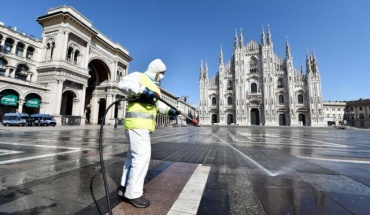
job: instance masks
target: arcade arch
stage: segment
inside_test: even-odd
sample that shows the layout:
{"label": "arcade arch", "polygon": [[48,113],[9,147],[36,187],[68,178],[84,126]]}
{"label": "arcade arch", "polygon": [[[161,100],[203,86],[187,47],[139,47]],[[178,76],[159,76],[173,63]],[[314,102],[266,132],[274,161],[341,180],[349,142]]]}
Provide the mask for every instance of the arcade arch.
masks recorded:
{"label": "arcade arch", "polygon": [[[114,102],[112,101],[107,101],[107,98],[112,95],[107,94],[108,81],[110,80],[110,72],[109,68],[106,63],[99,59],[92,59],[88,65],[88,68],[90,77],[88,80],[88,84],[86,89],[85,104],[84,104],[87,123],[96,124],[101,124],[100,120],[103,116],[105,111],[107,102]],[[117,110],[116,106],[113,110]]]}

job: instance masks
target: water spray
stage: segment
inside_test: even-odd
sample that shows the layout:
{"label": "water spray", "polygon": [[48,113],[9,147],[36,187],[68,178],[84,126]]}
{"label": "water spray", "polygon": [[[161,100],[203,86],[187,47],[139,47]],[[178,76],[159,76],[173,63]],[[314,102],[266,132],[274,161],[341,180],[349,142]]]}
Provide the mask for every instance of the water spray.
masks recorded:
{"label": "water spray", "polygon": [[213,133],[211,132],[212,135],[223,142],[229,146],[237,152],[244,158],[248,161],[251,162],[265,173],[270,176],[275,176],[280,174],[281,173],[280,171],[276,172],[272,172],[264,167],[248,156],[243,153],[239,150],[230,144],[219,137]]}

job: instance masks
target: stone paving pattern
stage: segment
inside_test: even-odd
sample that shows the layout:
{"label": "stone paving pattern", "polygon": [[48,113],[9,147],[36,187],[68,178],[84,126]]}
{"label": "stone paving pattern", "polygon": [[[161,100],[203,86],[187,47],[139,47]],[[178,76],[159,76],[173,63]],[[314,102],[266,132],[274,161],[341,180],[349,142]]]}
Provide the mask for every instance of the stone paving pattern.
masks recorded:
{"label": "stone paving pattern", "polygon": [[[370,130],[324,128],[260,127],[219,126],[213,127],[173,127],[159,128],[152,135],[152,158],[145,185],[146,189],[145,196],[151,200],[151,207],[143,209],[138,209],[118,198],[115,190],[119,183],[122,170],[122,160],[126,153],[128,144],[122,127],[105,126],[103,139],[105,164],[110,193],[111,206],[115,214],[166,214],[171,207],[198,165],[210,166],[210,170],[196,214],[360,214],[370,214]],[[0,127],[0,157],[0,189],[0,214],[108,214],[99,160],[99,126],[72,127]],[[22,152],[14,154],[5,154],[5,150]],[[74,152],[74,148],[81,149]]]}

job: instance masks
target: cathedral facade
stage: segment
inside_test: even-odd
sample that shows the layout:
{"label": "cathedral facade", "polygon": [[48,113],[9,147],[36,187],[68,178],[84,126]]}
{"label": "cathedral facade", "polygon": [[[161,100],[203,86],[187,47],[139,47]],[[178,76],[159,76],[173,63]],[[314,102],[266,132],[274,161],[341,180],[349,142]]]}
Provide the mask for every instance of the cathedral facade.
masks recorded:
{"label": "cathedral facade", "polygon": [[287,126],[325,126],[324,120],[321,81],[320,74],[315,54],[307,52],[306,59],[306,69],[304,73],[302,66],[300,70],[295,69],[293,65],[293,61],[288,40],[286,42],[286,55],[284,59],[275,54],[270,30],[268,27],[267,36],[262,28],[260,44],[253,40],[245,44],[241,30],[239,37],[237,31],[235,33],[233,54],[231,58],[228,62],[224,63],[223,53],[221,48],[219,56],[219,64],[218,71],[214,77],[209,78],[207,61],[204,66],[201,60],[199,86],[200,91],[199,118],[200,125],[240,125]]}

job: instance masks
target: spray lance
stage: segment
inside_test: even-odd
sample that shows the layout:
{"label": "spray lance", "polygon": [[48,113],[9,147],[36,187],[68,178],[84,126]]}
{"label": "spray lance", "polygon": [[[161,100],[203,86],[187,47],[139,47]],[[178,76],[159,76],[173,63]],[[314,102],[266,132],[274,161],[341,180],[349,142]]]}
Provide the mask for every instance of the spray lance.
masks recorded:
{"label": "spray lance", "polygon": [[[182,115],[187,119],[190,120],[193,125],[198,126],[199,122],[195,119],[193,119],[188,116],[180,111],[179,111],[181,114]],[[159,100],[176,111],[178,111],[177,108],[176,108],[167,102],[163,100],[163,99],[159,97],[158,100]]]}

